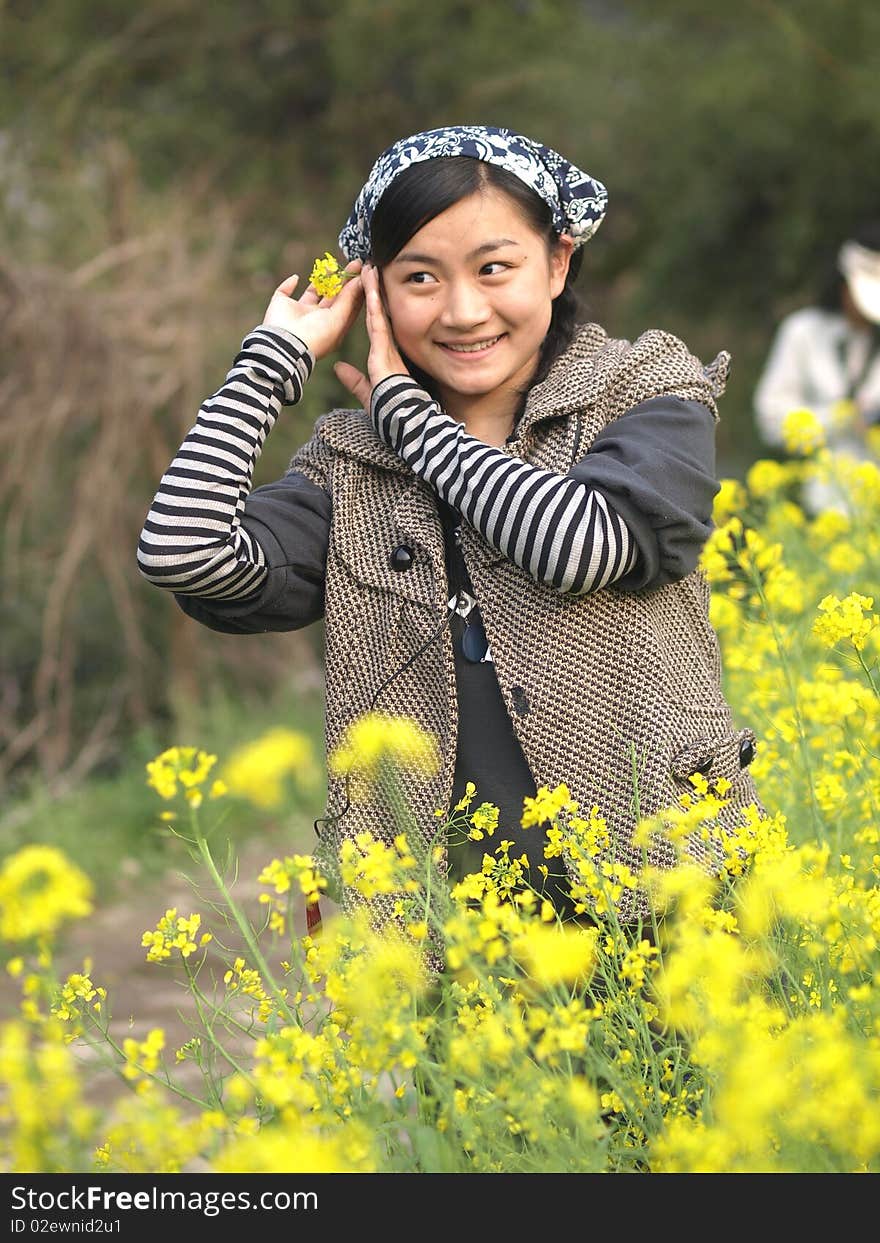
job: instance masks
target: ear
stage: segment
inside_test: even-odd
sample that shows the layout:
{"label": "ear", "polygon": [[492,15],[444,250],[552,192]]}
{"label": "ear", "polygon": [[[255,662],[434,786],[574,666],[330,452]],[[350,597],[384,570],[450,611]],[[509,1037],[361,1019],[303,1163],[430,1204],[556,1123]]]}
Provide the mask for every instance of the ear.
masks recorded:
{"label": "ear", "polygon": [[568,274],[572,255],[574,251],[574,239],[570,234],[562,233],[558,238],[550,257],[550,293],[551,299],[555,299],[563,290]]}

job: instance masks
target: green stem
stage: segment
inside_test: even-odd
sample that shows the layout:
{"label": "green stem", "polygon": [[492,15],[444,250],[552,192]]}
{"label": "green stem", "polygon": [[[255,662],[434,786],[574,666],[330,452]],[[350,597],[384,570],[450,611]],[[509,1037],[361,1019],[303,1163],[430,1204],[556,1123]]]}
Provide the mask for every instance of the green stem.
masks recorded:
{"label": "green stem", "polygon": [[[249,1071],[245,1070],[215,1036],[212,1022],[207,1017],[202,1003],[208,1000],[199,988],[194,974],[186,963],[185,968],[190,987],[204,1031],[211,1044],[237,1073],[242,1076],[256,1093],[259,1094],[259,1088]],[[230,1016],[212,1004],[215,1014],[219,1013],[246,1034],[246,1029]],[[222,1107],[222,1100],[212,1082],[210,1086],[218,1107]]]}
{"label": "green stem", "polygon": [[266,981],[275,1000],[288,1019],[302,1029],[303,1024],[299,1014],[291,1009],[263,955],[250,924],[233,899],[216,865],[207,841],[199,825],[195,809],[192,809],[192,823],[199,852],[219,893],[228,907],[262,977]]}
{"label": "green stem", "polygon": [[[641,819],[640,802],[638,780],[638,766],[635,745],[630,741],[630,753],[633,789],[634,820],[637,825]],[[654,940],[654,944],[659,947],[660,942],[659,929],[654,901],[648,903]],[[648,860],[647,847],[643,844],[640,849],[643,872],[648,866]]]}
{"label": "green stem", "polygon": [[[203,1100],[191,1094],[171,1081],[166,1070],[165,1078],[139,1066],[140,1073],[167,1088],[176,1095],[198,1106],[203,1110],[210,1110],[211,1102]],[[104,1041],[117,1056],[123,1064],[128,1064],[129,1060],[122,1049],[110,1035],[108,1030],[90,1015],[90,1019],[98,1029]],[[89,1042],[89,1047],[96,1049],[104,1062],[132,1091],[136,1090],[136,1082],[127,1078],[118,1064],[104,1055],[99,1046]]]}
{"label": "green stem", "polygon": [[880,700],[880,688],[875,681],[871,670],[865,661],[861,651],[856,649],[857,656],[860,664],[876,697]]}
{"label": "green stem", "polygon": [[799,707],[796,687],[780,631],[766,596],[760,574],[753,566],[750,576],[759,597],[773,635],[793,709],[798,735],[798,741],[810,798],[810,810],[814,829],[821,841],[828,841],[825,827],[816,798],[813,781],[812,766],[803,721]]}

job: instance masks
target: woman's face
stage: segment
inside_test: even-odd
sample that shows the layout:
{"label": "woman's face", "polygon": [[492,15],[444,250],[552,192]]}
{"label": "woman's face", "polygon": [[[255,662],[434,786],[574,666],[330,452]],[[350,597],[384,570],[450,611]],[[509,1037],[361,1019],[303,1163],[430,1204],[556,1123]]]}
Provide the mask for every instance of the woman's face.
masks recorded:
{"label": "woman's face", "polygon": [[551,255],[543,237],[532,229],[513,200],[496,188],[485,188],[461,200],[419,229],[382,272],[383,294],[397,345],[410,361],[433,378],[446,411],[455,415],[460,398],[478,398],[501,391],[519,392],[532,378],[551,319],[552,301],[563,290],[574,243],[564,234]]}

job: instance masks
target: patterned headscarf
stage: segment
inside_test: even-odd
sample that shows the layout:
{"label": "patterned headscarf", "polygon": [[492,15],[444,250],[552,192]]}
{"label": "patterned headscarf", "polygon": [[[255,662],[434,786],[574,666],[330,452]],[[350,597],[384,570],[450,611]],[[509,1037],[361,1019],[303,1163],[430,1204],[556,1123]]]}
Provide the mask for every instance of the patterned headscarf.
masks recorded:
{"label": "patterned headscarf", "polygon": [[374,211],[384,192],[397,175],[414,163],[445,156],[466,156],[500,166],[516,176],[538,194],[552,210],[555,231],[570,233],[577,248],[589,239],[600,225],[607,205],[607,192],[604,185],[567,161],[553,149],[509,129],[472,125],[446,127],[422,132],[397,141],[378,157],[339,236],[340,248],[348,260],[368,258],[371,248],[371,223]]}

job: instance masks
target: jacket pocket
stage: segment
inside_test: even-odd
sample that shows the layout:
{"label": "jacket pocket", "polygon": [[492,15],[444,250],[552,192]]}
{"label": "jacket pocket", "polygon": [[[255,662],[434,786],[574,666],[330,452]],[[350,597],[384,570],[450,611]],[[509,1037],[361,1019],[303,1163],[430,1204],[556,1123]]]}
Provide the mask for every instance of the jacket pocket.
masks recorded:
{"label": "jacket pocket", "polygon": [[435,608],[439,589],[438,575],[443,565],[443,538],[435,503],[417,480],[405,487],[397,477],[388,478],[386,473],[357,464],[334,495],[334,509],[330,532],[331,550],[359,588],[376,591],[399,602],[403,600]]}
{"label": "jacket pocket", "polygon": [[[745,828],[744,810],[752,805],[762,817],[767,814],[748,768],[757,754],[758,742],[754,731],[748,727],[736,729],[731,725],[729,710],[725,708],[699,714],[696,719],[703,728],[686,742],[673,747],[669,763],[671,782],[679,797],[685,793],[696,794],[690,778],[698,773],[705,778],[711,791],[720,778],[729,782],[728,788],[716,792],[723,804],[714,818],[714,828],[709,825],[691,834],[684,848],[685,853],[712,875],[728,868],[732,841]],[[742,845],[735,845],[733,851],[744,865],[748,857]]]}
{"label": "jacket pocket", "polygon": [[669,762],[672,776],[688,787],[692,787],[689,777],[699,774],[706,778],[710,786],[720,778],[725,778],[733,785],[739,780],[754,758],[757,751],[757,737],[751,728],[742,728],[717,734],[703,733],[675,749]]}

